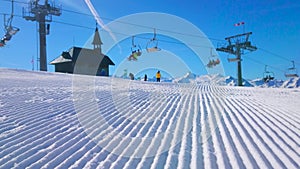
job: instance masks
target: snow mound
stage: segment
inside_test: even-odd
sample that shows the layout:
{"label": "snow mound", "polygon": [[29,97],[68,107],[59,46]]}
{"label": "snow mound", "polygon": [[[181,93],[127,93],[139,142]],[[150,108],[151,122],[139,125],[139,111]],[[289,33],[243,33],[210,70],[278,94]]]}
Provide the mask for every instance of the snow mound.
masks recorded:
{"label": "snow mound", "polygon": [[277,88],[281,87],[284,81],[275,79],[273,80],[269,80],[271,81],[266,82],[262,79],[254,79],[256,80],[251,80],[250,82],[253,86],[265,88]]}
{"label": "snow mound", "polygon": [[[230,86],[238,86],[238,80],[235,78],[231,76],[228,76],[224,78],[225,84],[225,85]],[[253,85],[248,81],[244,79],[242,81],[243,86],[249,87],[253,87]]]}
{"label": "snow mound", "polygon": [[284,88],[298,88],[300,85],[300,78],[298,77],[296,78],[291,78],[284,82],[283,83],[281,87]]}
{"label": "snow mound", "polygon": [[[190,72],[189,71],[186,75],[180,78],[175,79],[173,82],[182,83],[188,83],[207,84],[224,86],[237,86],[237,79],[230,76],[225,77],[219,74],[214,74],[198,76]],[[243,85],[249,87],[253,87],[253,85],[249,82],[247,80],[243,79]]]}
{"label": "snow mound", "polygon": [[194,74],[190,72],[187,73],[187,74],[182,77],[178,78],[173,80],[173,82],[178,83],[193,83],[195,80],[197,76]]}

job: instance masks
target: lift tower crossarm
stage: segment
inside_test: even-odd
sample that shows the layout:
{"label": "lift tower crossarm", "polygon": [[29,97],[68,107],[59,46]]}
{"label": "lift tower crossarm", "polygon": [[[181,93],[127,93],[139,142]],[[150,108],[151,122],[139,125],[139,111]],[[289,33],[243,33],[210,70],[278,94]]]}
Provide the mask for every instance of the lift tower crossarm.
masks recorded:
{"label": "lift tower crossarm", "polygon": [[233,60],[237,61],[237,70],[238,82],[238,86],[243,86],[242,81],[242,71],[241,60],[242,62],[241,55],[243,54],[243,50],[246,50],[253,51],[257,50],[257,47],[251,45],[251,43],[249,40],[249,36],[253,33],[251,32],[247,32],[249,33],[245,33],[232,36],[224,38],[228,41],[228,45],[215,49],[218,51],[219,51],[231,54],[236,56],[237,57],[231,60]]}

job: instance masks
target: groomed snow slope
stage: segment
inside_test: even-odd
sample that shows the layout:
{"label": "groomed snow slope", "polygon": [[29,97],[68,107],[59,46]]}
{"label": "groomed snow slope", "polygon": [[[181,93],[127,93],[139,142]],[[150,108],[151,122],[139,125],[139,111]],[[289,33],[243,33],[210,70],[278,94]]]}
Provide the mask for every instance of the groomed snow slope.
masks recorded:
{"label": "groomed snow slope", "polygon": [[[213,86],[204,84],[184,84],[145,82],[116,79],[102,77],[92,78],[85,76],[77,76],[82,83],[78,84],[74,79],[72,75],[0,69],[0,168],[129,168],[237,168],[300,168],[300,89],[247,88],[223,86]],[[120,133],[124,138],[118,137],[114,133]],[[93,96],[85,97],[92,90]],[[98,108],[94,109],[93,103],[97,103]]]}

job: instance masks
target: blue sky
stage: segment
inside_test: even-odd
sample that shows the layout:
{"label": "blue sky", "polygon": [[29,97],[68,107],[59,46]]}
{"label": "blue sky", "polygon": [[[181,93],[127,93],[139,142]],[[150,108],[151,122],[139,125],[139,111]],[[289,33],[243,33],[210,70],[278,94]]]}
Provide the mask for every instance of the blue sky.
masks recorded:
{"label": "blue sky", "polygon": [[[234,24],[242,21],[245,22],[244,28],[246,32],[254,32],[250,37],[252,44],[257,46],[258,50],[243,56],[243,77],[249,79],[261,78],[264,71],[265,65],[269,65],[268,70],[275,73],[276,78],[285,80],[284,71],[291,66],[291,60],[295,61],[297,67],[300,69],[300,1],[295,1],[279,0],[269,1],[265,0],[241,1],[195,0],[182,1],[176,0],[164,0],[140,1],[132,0],[128,1],[120,0],[109,1],[99,0],[90,0],[104,24],[111,24],[114,20],[134,14],[144,12],[156,12],[170,14],[181,18],[194,25],[206,35],[214,47],[227,42],[223,38],[230,36],[243,33],[243,26],[235,27]],[[62,0],[55,3],[61,4],[63,9],[61,17],[53,17],[50,35],[47,36],[47,58],[49,62],[73,46],[84,46],[87,41],[94,32],[95,24],[95,20],[92,14],[84,0]],[[13,21],[13,25],[21,29],[5,47],[0,48],[0,67],[16,68],[30,70],[32,69],[31,60],[32,57],[36,58],[38,54],[36,22],[25,21],[22,17],[22,7],[26,7],[26,0],[20,0],[15,3],[15,16]],[[190,69],[194,74],[207,74],[205,64],[195,57],[193,52],[185,45],[180,45],[180,40],[163,35],[158,34],[159,44],[161,48],[178,56]],[[131,38],[127,38],[114,47],[107,53],[116,64],[116,66],[111,68],[111,73],[115,72],[130,53]],[[230,75],[236,78],[236,63],[227,62],[228,54],[218,52],[219,57],[223,66],[225,75]],[[10,13],[10,2],[6,0],[0,0],[0,13]],[[140,44],[145,44],[146,38],[150,39],[153,35],[149,33],[137,34],[136,42]],[[168,30],[176,32],[182,30],[171,24]],[[149,18],[145,23],[150,23],[154,21],[159,20],[159,18]],[[54,66],[48,65],[48,71],[54,71]],[[69,11],[74,11],[89,14],[87,15],[77,14]],[[169,67],[175,67],[170,58]],[[3,14],[0,18],[1,25],[3,28]],[[193,41],[193,45],[206,46],[200,42],[196,45]],[[102,28],[101,36],[105,37],[105,32]],[[134,66],[141,63],[137,62],[134,64],[128,66]],[[152,68],[155,69],[155,62],[153,62]],[[182,34],[189,34],[188,30]],[[4,35],[4,31],[2,31],[0,36]],[[159,63],[159,58],[154,60]],[[162,28],[156,27],[158,30]]]}

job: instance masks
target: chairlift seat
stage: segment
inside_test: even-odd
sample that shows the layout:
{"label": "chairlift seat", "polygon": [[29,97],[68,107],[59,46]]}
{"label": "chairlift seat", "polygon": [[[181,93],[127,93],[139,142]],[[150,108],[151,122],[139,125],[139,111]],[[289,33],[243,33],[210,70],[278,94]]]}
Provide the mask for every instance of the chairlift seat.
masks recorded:
{"label": "chairlift seat", "polygon": [[228,58],[228,62],[237,62],[242,60],[238,58]]}
{"label": "chairlift seat", "polygon": [[161,49],[155,46],[156,47],[148,48],[147,47],[147,52],[156,52],[161,50]]}
{"label": "chairlift seat", "polygon": [[6,34],[12,35],[11,36],[16,34],[20,29],[15,27],[10,26],[10,27],[7,28],[7,33]]}
{"label": "chairlift seat", "polygon": [[295,66],[294,60],[293,62],[292,60],[292,64],[293,66],[289,68],[288,68],[285,74],[286,77],[298,77],[297,70]]}
{"label": "chairlift seat", "polygon": [[285,74],[286,77],[298,77],[298,74]]}

